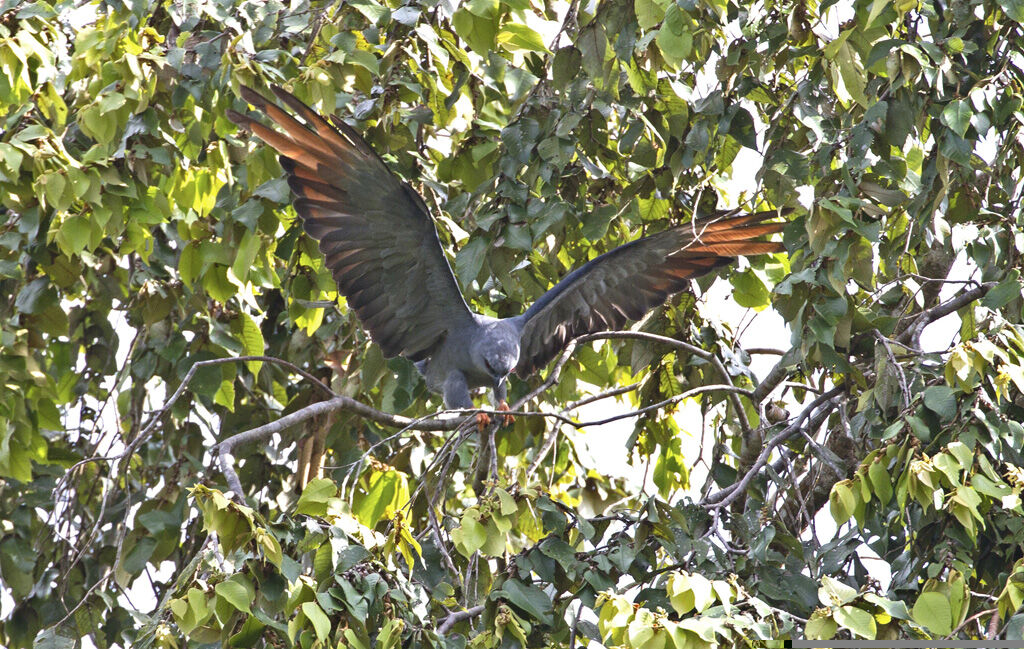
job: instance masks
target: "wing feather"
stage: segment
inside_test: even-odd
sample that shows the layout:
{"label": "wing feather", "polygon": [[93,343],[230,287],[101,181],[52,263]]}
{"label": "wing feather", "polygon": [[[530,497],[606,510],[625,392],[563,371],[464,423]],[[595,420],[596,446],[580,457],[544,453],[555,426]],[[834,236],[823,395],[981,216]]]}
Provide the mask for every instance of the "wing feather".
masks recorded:
{"label": "wing feather", "polygon": [[735,212],[718,214],[628,243],[598,257],[567,275],[518,318],[520,328],[520,359],[515,371],[524,378],[546,364],[573,338],[597,331],[622,327],[629,320],[637,320],[670,296],[685,289],[690,280],[732,262],[736,256],[779,253],[784,250],[781,243],[755,240],[759,237],[780,232],[785,224],[780,222],[765,222],[781,213],[770,211],[737,216]]}
{"label": "wing feather", "polygon": [[293,203],[308,234],[319,241],[320,248],[340,290],[387,357],[402,354],[417,362],[431,355],[452,328],[472,322],[472,315],[460,292],[424,202],[413,189],[398,179],[354,128],[332,114],[327,120],[287,91],[275,86],[274,95],[291,113],[248,87],[242,87],[241,96],[269,118],[281,131],[273,129],[246,115],[228,110],[228,118],[277,150],[294,196]]}

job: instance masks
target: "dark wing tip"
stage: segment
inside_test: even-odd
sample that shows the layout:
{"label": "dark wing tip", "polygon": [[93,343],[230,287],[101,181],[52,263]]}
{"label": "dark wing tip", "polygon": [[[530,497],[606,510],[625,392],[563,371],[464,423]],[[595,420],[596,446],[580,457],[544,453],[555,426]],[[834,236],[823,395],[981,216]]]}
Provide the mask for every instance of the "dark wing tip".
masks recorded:
{"label": "dark wing tip", "polygon": [[240,88],[241,95],[243,99],[250,104],[260,109],[264,109],[267,103],[266,98],[256,91],[248,86],[242,85]]}
{"label": "dark wing tip", "polygon": [[229,120],[241,128],[246,130],[251,131],[250,126],[252,122],[252,118],[249,117],[231,109],[228,109],[225,113]]}
{"label": "dark wing tip", "polygon": [[277,84],[273,84],[270,89],[279,100],[293,109],[300,113],[306,113],[311,112],[310,108],[293,94]]}

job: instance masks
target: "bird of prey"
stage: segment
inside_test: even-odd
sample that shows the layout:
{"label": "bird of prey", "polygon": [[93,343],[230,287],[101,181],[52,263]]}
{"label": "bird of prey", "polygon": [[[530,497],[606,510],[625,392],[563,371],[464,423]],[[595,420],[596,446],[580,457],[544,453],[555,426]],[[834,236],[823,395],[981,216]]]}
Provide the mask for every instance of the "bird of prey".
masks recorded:
{"label": "bird of prey", "polygon": [[[442,394],[446,408],[474,409],[470,390],[492,386],[498,410],[506,411],[506,378],[513,371],[524,378],[548,363],[571,339],[589,333],[623,326],[687,287],[690,280],[733,261],[736,256],[782,252],[782,243],[758,240],[762,236],[780,232],[784,223],[766,221],[780,213],[772,211],[741,215],[732,211],[698,219],[617,247],[569,273],[521,315],[500,319],[474,313],[467,305],[444,253],[428,209],[419,194],[396,176],[354,128],[336,116],[323,117],[284,89],[274,86],[273,93],[290,112],[246,86],[241,89],[242,97],[276,124],[280,132],[247,115],[228,110],[227,117],[277,150],[294,197],[294,207],[309,235],[318,240],[327,265],[347,301],[387,357],[401,355],[413,360],[431,391]],[[486,426],[490,418],[480,412],[477,424]]]}

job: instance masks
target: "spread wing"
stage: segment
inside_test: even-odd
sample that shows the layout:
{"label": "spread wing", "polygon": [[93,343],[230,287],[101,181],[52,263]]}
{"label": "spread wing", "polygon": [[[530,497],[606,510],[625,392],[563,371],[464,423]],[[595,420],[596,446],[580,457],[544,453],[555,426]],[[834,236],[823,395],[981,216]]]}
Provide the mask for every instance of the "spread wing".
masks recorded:
{"label": "spread wing", "polygon": [[734,217],[735,212],[718,214],[622,245],[594,259],[567,275],[519,317],[521,327],[520,352],[516,373],[524,377],[545,365],[562,350],[569,340],[588,333],[619,328],[629,320],[637,320],[670,296],[685,289],[689,281],[723,265],[731,263],[736,256],[783,252],[782,243],[754,240],[761,236],[780,232],[785,223],[763,223],[767,219],[780,215],[776,210]]}
{"label": "spread wing", "polygon": [[340,290],[386,356],[405,355],[416,362],[430,356],[451,329],[473,320],[453,275],[424,202],[410,186],[398,179],[354,129],[332,114],[329,122],[282,88],[274,86],[273,91],[302,121],[251,89],[242,87],[242,98],[261,111],[284,132],[278,132],[248,116],[228,110],[227,117],[276,149],[295,198],[293,204],[308,234],[316,239]]}

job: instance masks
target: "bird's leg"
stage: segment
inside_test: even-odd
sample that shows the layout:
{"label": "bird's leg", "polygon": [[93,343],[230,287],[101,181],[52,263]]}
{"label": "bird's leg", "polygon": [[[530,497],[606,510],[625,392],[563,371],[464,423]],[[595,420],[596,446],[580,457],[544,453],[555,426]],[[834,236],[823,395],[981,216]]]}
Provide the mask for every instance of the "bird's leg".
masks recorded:
{"label": "bird's leg", "polygon": [[[503,425],[508,426],[512,425],[515,420],[514,416],[510,414],[502,415]],[[506,401],[502,400],[498,405],[496,409],[500,411],[508,412],[510,409]]]}
{"label": "bird's leg", "polygon": [[[462,372],[456,370],[450,372],[443,383],[443,395],[446,408],[472,410],[474,406],[465,376]],[[476,413],[475,417],[478,429],[482,432],[489,426],[491,419],[486,413]]]}
{"label": "bird's leg", "polygon": [[481,412],[475,415],[478,429],[481,433],[489,426],[491,421],[489,415],[485,413]]}
{"label": "bird's leg", "polygon": [[[506,400],[507,394],[507,387],[504,378],[500,382],[495,385],[494,393],[494,397],[496,404],[496,410],[506,412],[510,410]],[[515,420],[514,416],[510,415],[501,415],[503,426],[510,426]]]}

